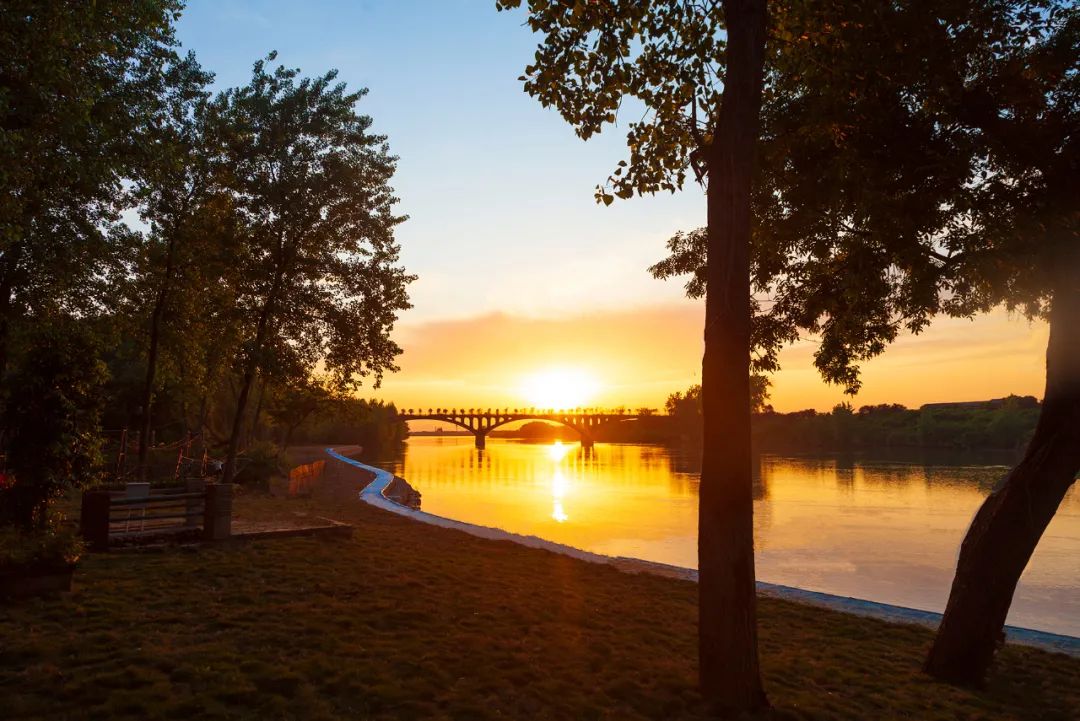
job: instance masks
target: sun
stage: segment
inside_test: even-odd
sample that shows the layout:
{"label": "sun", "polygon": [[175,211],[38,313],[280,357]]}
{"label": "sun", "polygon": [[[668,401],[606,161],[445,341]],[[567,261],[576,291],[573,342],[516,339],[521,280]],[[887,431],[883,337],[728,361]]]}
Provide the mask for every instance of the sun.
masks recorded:
{"label": "sun", "polygon": [[599,385],[595,378],[581,369],[569,368],[551,368],[531,374],[524,379],[521,386],[521,393],[533,407],[545,409],[562,410],[584,407],[590,403],[599,389]]}

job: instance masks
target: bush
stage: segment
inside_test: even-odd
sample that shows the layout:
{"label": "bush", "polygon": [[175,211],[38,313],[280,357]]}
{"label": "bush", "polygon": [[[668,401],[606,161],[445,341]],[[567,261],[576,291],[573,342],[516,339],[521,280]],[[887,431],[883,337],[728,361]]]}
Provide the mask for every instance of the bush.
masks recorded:
{"label": "bush", "polygon": [[28,532],[12,527],[0,528],[0,572],[15,570],[48,569],[70,565],[78,561],[84,550],[84,543],[72,526],[51,520],[43,531]]}
{"label": "bush", "polygon": [[245,451],[240,460],[241,464],[239,471],[235,474],[235,482],[245,487],[268,491],[270,478],[284,474],[287,468],[287,460],[282,455],[280,449],[272,443],[266,442],[257,442]]}
{"label": "bush", "polygon": [[34,330],[23,358],[5,382],[9,392],[3,416],[3,425],[8,434],[7,471],[0,489],[0,525],[16,525],[25,533],[44,532],[48,523],[49,503],[72,489],[92,485],[98,478],[101,468],[101,438],[99,421],[103,402],[102,392],[107,376],[104,364],[100,361],[97,343],[85,328],[63,321],[42,321]]}

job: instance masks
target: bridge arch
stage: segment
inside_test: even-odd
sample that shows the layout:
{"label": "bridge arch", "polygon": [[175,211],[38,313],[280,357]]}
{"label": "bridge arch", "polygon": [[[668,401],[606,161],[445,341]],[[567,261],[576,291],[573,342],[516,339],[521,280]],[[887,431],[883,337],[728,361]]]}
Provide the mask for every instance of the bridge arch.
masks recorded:
{"label": "bridge arch", "polygon": [[573,429],[578,433],[582,447],[587,448],[591,448],[594,444],[594,440],[587,430],[581,426],[557,417],[523,417],[521,418],[508,418],[498,421],[486,429],[485,434],[509,423],[524,421],[538,421],[552,423]]}
{"label": "bridge arch", "polygon": [[553,423],[574,429],[580,437],[582,446],[588,448],[594,445],[592,431],[601,426],[613,422],[638,419],[637,415],[606,413],[576,413],[460,412],[451,411],[442,413],[398,413],[398,418],[403,421],[424,420],[447,423],[467,430],[474,435],[476,448],[485,449],[487,433],[511,422],[535,420]]}
{"label": "bridge arch", "polygon": [[412,421],[427,420],[451,424],[467,430],[476,435],[477,429],[453,416],[446,416],[431,414],[426,414],[408,415],[398,414],[398,419],[402,420],[406,422]]}

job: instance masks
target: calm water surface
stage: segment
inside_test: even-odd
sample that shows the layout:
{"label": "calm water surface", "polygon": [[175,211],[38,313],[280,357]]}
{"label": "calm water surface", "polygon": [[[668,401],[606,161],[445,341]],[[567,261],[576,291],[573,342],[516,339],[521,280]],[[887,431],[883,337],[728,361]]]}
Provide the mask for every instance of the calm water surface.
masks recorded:
{"label": "calm water surface", "polygon": [[[939,612],[946,602],[959,545],[976,508],[1007,470],[1008,459],[989,455],[923,455],[916,452],[904,455],[871,454],[798,456],[764,455],[759,460],[755,490],[755,543],[759,580]],[[604,554],[634,557],[696,568],[698,466],[696,454],[650,445],[602,444],[587,450],[575,444],[549,445],[490,439],[485,452],[474,450],[471,437],[413,437],[392,469],[422,493],[422,509],[436,515],[539,537]],[[1009,616],[1009,624],[1080,636],[1080,492],[1074,486],[1047,530],[1022,579]]]}

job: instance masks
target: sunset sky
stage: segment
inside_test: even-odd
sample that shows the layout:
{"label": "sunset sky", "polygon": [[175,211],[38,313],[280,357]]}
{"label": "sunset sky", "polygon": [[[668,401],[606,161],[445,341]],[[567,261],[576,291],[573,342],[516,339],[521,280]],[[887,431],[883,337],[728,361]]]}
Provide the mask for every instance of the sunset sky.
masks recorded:
{"label": "sunset sky", "polygon": [[[408,221],[398,231],[404,266],[420,277],[410,289],[414,307],[402,317],[394,337],[404,349],[400,367],[375,395],[404,407],[541,405],[541,387],[566,379],[586,405],[660,407],[668,394],[700,380],[702,303],[683,299],[681,283],[653,281],[645,269],[663,256],[665,240],[674,232],[704,224],[704,195],[692,185],[679,194],[617,202],[608,208],[594,204],[593,190],[623,156],[624,134],[612,131],[583,144],[557,115],[524,94],[518,80],[538,41],[522,24],[522,13],[496,13],[493,0],[272,1],[192,0],[179,25],[179,39],[216,75],[219,89],[248,81],[251,64],[275,48],[281,62],[314,76],[334,67],[350,88],[367,87],[371,92],[360,104],[401,160],[394,184]],[[1009,393],[1041,395],[1046,328],[1000,312],[973,321],[943,319],[919,337],[906,337],[865,368],[864,389],[853,403],[921,403],[998,397]],[[845,399],[839,389],[822,384],[811,364],[814,346],[810,338],[783,352],[783,370],[774,380],[771,401],[777,410],[826,409]]]}

